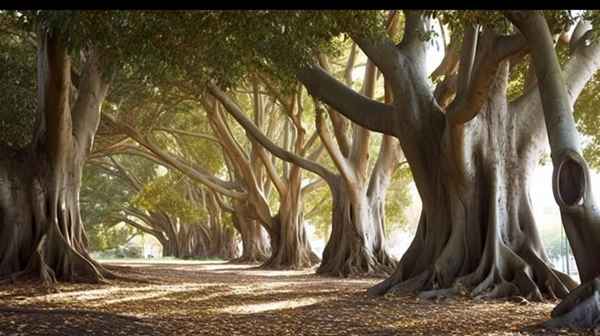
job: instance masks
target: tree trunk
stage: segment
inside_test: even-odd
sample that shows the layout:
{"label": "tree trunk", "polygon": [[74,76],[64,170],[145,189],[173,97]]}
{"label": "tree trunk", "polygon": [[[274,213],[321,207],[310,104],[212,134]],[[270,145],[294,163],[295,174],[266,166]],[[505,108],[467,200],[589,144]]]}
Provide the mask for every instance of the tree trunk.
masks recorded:
{"label": "tree trunk", "polygon": [[[395,263],[385,250],[384,243],[383,218],[379,214],[383,207],[383,199],[377,195],[372,198],[367,197],[366,190],[360,190],[350,191],[348,186],[340,176],[330,186],[332,194],[332,230],[324,250],[322,262],[316,273],[337,276],[364,275],[389,275],[393,270]],[[351,197],[355,193],[360,197]]]}
{"label": "tree trunk", "polygon": [[83,162],[71,151],[67,154],[70,158],[69,165],[61,167],[60,171],[52,170],[50,160],[40,151],[31,152],[13,153],[4,150],[1,156],[0,167],[0,237],[0,277],[8,276],[15,277],[22,274],[34,272],[45,282],[51,283],[59,279],[70,281],[97,281],[109,274],[89,256],[86,247],[87,242],[80,216],[78,199]]}
{"label": "tree trunk", "polygon": [[83,67],[76,101],[72,108],[69,101],[71,66],[69,56],[60,38],[41,29],[38,44],[38,111],[37,130],[31,147],[17,153],[9,150],[2,150],[0,165],[0,277],[14,277],[34,272],[47,284],[62,279],[72,281],[99,281],[111,274],[89,256],[86,246],[87,242],[80,215],[79,198],[81,175],[86,156],[91,148],[100,117],[100,107],[109,86],[101,80],[96,54],[87,53],[87,59]]}
{"label": "tree trunk", "polygon": [[270,248],[264,230],[261,225],[254,220],[243,215],[245,212],[238,202],[234,202],[237,212],[232,217],[234,225],[240,234],[242,242],[242,255],[233,261],[240,263],[256,263],[266,261],[270,253]]}
{"label": "tree trunk", "polygon": [[162,252],[163,257],[175,257],[175,252],[176,250],[172,243],[170,239],[165,239],[167,240],[161,241],[161,243],[163,247],[163,254]]}
{"label": "tree trunk", "polygon": [[[562,222],[575,256],[580,276],[583,284],[571,292],[552,312],[552,319],[545,324],[551,327],[567,327],[590,328],[600,327],[600,268],[598,248],[600,244],[600,214],[592,193],[589,169],[581,154],[579,134],[575,126],[569,92],[554,49],[551,32],[542,14],[538,12],[511,12],[506,14],[525,36],[532,45],[532,57],[544,112],[545,124],[547,130],[554,168],[552,182],[554,196],[561,212]],[[578,40],[574,39],[571,44],[576,46],[588,37],[584,36]]]}
{"label": "tree trunk", "polygon": [[227,225],[223,222],[222,211],[217,200],[217,196],[213,191],[209,191],[203,194],[203,202],[209,214],[209,219],[207,232],[208,234],[206,243],[209,245],[209,255],[212,257],[216,257],[225,260],[230,260],[235,259],[238,255],[238,249],[236,236],[234,227]]}
{"label": "tree trunk", "polygon": [[294,165],[290,169],[288,184],[286,191],[280,194],[280,202],[279,211],[273,219],[273,224],[269,231],[272,254],[270,258],[263,264],[263,268],[278,269],[299,269],[311,267],[316,264],[319,260],[318,256],[313,252],[305,230],[303,217],[301,193],[301,180],[300,167]]}
{"label": "tree trunk", "polygon": [[[431,130],[417,138],[421,144],[417,152],[409,145],[403,147],[411,165],[416,184],[423,201],[423,208],[415,238],[392,276],[369,290],[372,295],[390,292],[404,293],[425,290],[424,297],[467,292],[474,296],[493,298],[517,295],[540,301],[544,296],[552,298],[565,296],[576,284],[570,277],[553,269],[541,243],[532,213],[528,189],[528,179],[539,158],[541,145],[544,139],[542,132],[534,127],[528,129],[519,118],[519,111],[508,108],[506,93],[508,74],[508,62],[503,62],[490,89],[489,98],[475,119],[459,126],[451,125],[441,119],[431,124]],[[463,152],[458,155],[452,151],[457,149]]]}
{"label": "tree trunk", "polygon": [[225,227],[221,226],[218,235],[215,240],[215,241],[219,242],[214,246],[210,255],[224,260],[232,260],[238,257],[239,253],[238,242],[235,236],[235,230],[231,227]]}

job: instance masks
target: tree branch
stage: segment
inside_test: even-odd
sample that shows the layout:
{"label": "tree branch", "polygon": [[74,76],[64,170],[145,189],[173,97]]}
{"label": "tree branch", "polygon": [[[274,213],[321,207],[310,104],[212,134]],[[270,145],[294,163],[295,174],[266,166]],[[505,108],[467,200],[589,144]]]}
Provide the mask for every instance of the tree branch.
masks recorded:
{"label": "tree branch", "polygon": [[394,112],[393,107],[367,98],[344,85],[328,74],[318,66],[313,66],[302,70],[297,74],[298,78],[307,88],[310,94],[326,103],[334,108],[352,121],[370,130],[386,134],[393,135],[395,131]]}
{"label": "tree branch", "polygon": [[305,159],[278,146],[272,142],[260,132],[260,130],[248,119],[234,102],[223,92],[213,84],[209,84],[208,88],[212,95],[222,103],[228,113],[233,116],[252,138],[262,145],[266,149],[274,155],[283,160],[293,163],[318,175],[327,180],[331,178],[334,174],[315,162]]}
{"label": "tree branch", "polygon": [[[207,171],[200,167],[192,167],[189,163],[185,162],[161,149],[148,138],[143,136],[138,132],[129,126],[116,121],[115,118],[105,113],[104,117],[141,145],[146,148],[156,156],[154,159],[168,168],[175,168],[191,178],[204,184],[216,191],[233,198],[241,198],[245,197],[245,193],[236,191],[237,185],[228,181],[224,181],[214,176]],[[143,152],[139,153],[143,156]]]}
{"label": "tree branch", "polygon": [[161,127],[157,128],[152,129],[156,131],[161,131],[166,133],[183,135],[198,138],[207,140],[211,141],[220,145],[222,145],[220,141],[218,139],[207,134],[192,132],[181,130],[169,128],[168,128]]}
{"label": "tree branch", "polygon": [[98,52],[90,47],[86,53],[86,59],[79,80],[77,99],[71,112],[71,116],[73,124],[73,133],[78,144],[80,153],[86,155],[91,152],[93,145],[94,137],[100,123],[101,113],[101,108],[107,94],[109,86],[109,82],[103,79],[99,64],[100,62]]}

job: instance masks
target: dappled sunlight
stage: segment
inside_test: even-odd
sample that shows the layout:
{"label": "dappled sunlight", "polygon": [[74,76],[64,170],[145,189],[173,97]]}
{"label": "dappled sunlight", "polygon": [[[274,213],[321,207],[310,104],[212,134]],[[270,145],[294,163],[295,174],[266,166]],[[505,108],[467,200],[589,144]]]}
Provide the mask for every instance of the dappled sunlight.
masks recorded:
{"label": "dappled sunlight", "polygon": [[152,259],[133,259],[129,260],[125,259],[124,261],[118,260],[103,261],[102,263],[108,265],[132,267],[141,269],[149,267],[167,267],[171,270],[186,271],[192,272],[199,271],[230,272],[243,271],[251,268],[255,268],[257,265],[247,264],[233,264],[227,261],[213,260],[181,260],[168,258],[166,259],[156,259],[160,262],[154,263]]}
{"label": "dappled sunlight", "polygon": [[58,303],[72,303],[77,302],[100,301],[97,303],[89,303],[85,305],[94,307],[124,302],[155,298],[169,294],[192,291],[212,286],[212,285],[193,283],[183,283],[172,285],[153,285],[141,287],[124,287],[112,286],[108,288],[57,293],[49,294],[28,298],[23,301],[25,303],[47,302]]}
{"label": "dappled sunlight", "polygon": [[266,303],[252,304],[244,304],[240,305],[232,306],[218,310],[216,311],[219,312],[233,314],[252,314],[270,311],[296,308],[306,306],[317,303],[325,301],[325,299],[313,298],[306,298],[302,299],[292,300],[274,301]]}
{"label": "dappled sunlight", "polygon": [[[269,277],[296,276],[312,274],[314,273],[314,269],[300,270],[273,270],[253,269],[249,269],[237,268],[237,270],[243,269],[244,273],[254,275],[256,276]],[[223,268],[217,268],[211,269],[217,271],[214,273],[240,273],[234,268],[225,267]]]}
{"label": "dappled sunlight", "polygon": [[[130,324],[133,331],[140,322],[123,320],[135,317],[158,332],[152,334],[140,329],[140,335],[342,335],[450,334],[457,330],[477,330],[486,332],[479,334],[498,335],[502,331],[518,332],[528,326],[546,319],[555,303],[518,305],[510,302],[474,302],[466,299],[426,301],[411,297],[388,296],[373,298],[367,296],[366,289],[381,280],[372,278],[338,278],[317,276],[308,272],[259,270],[250,265],[199,262],[191,264],[170,265],[162,263],[152,264],[146,263],[136,271],[141,278],[152,278],[157,284],[140,283],[115,280],[108,284],[60,284],[61,293],[46,294],[37,284],[21,284],[19,289],[0,298],[0,306],[51,309],[61,308],[68,311],[55,316],[57,321],[67,320],[69,324],[63,328],[76,335],[85,323],[102,323],[107,335],[118,335],[122,324]],[[36,319],[48,320],[50,315],[4,314],[0,311],[0,330],[14,319],[27,320],[36,329]],[[32,334],[32,329],[24,329],[25,334]],[[124,266],[138,267],[124,262]]]}

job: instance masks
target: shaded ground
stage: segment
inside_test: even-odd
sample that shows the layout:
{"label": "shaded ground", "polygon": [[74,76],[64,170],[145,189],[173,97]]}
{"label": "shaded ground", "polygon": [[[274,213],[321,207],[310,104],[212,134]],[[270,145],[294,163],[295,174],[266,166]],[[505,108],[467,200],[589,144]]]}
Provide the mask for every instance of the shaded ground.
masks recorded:
{"label": "shaded ground", "polygon": [[33,335],[291,335],[526,335],[578,334],[573,331],[548,331],[534,325],[548,318],[554,303],[520,305],[507,302],[476,302],[460,299],[437,302],[395,297],[368,298],[364,290],[379,279],[341,279],[316,276],[309,271],[266,271],[252,268],[253,266],[228,264],[220,262],[142,263],[127,262],[127,267],[111,262],[112,267],[145,280],[145,282],[115,281],[105,285],[73,284],[59,284],[59,292],[52,292],[40,287],[39,283],[23,283],[0,286],[0,336]]}

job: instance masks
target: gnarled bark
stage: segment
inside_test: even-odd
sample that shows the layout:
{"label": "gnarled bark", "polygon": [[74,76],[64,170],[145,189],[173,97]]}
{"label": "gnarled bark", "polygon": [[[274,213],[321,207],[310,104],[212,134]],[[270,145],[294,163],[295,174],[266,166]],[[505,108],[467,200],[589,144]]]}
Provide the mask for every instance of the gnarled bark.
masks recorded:
{"label": "gnarled bark", "polygon": [[[520,99],[508,104],[506,97],[508,58],[526,46],[521,36],[498,36],[486,29],[475,39],[464,39],[462,52],[475,49],[474,60],[466,56],[459,68],[456,99],[444,110],[437,104],[424,73],[425,42],[419,40],[417,33],[427,28],[420,12],[408,12],[404,40],[397,46],[385,39],[370,40],[360,36],[351,36],[384,74],[393,92],[393,103],[384,105],[356,94],[315,66],[302,70],[298,76],[311,93],[360,125],[398,138],[411,170],[423,204],[423,208],[416,235],[393,275],[368,291],[372,294],[422,292],[426,297],[456,293],[468,293],[474,296],[491,297],[523,296],[538,300],[544,297],[564,297],[576,284],[571,278],[553,269],[544,252],[532,215],[527,183],[532,170],[539,157],[545,137],[541,105],[537,93],[526,92]],[[568,84],[572,86],[572,98],[577,96],[581,90],[580,82],[586,77],[582,67],[568,67]]]}
{"label": "gnarled bark", "polygon": [[541,134],[534,135],[522,144],[515,140],[515,134],[521,126],[516,117],[520,111],[508,108],[506,96],[508,65],[506,61],[500,68],[490,90],[485,106],[472,121],[459,130],[462,155],[459,162],[453,152],[453,126],[447,124],[437,141],[439,145],[427,156],[436,157],[441,161],[424,163],[426,170],[415,174],[416,183],[423,198],[423,209],[415,239],[402,259],[395,273],[385,281],[369,290],[373,294],[391,292],[434,291],[423,295],[466,292],[471,295],[492,298],[518,295],[537,300],[547,297],[563,297],[576,285],[569,277],[553,269],[545,253],[535,225],[528,192],[528,179],[539,157],[539,151],[543,138]]}

